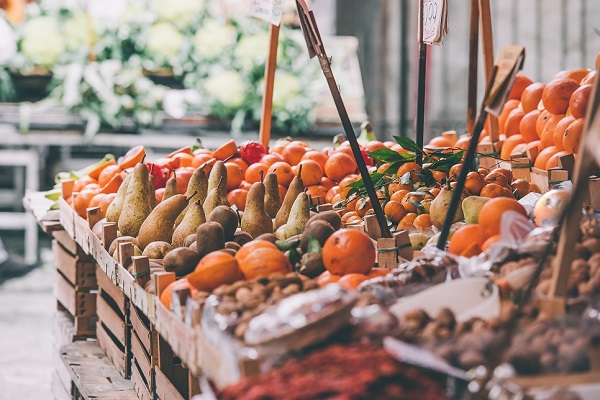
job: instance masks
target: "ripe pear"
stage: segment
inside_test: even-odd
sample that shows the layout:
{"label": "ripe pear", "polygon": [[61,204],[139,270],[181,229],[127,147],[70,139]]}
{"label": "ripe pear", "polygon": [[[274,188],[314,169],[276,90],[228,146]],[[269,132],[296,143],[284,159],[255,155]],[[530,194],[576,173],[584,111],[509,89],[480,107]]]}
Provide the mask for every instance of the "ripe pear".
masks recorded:
{"label": "ripe pear", "polygon": [[171,178],[166,182],[165,190],[163,196],[163,201],[175,195],[179,194],[178,188],[177,185],[176,177],[175,176]]}
{"label": "ripe pear", "polygon": [[195,170],[191,177],[187,187],[185,195],[190,199],[188,205],[176,220],[176,225],[179,225],[183,219],[188,209],[191,204],[199,200],[203,204],[206,199],[208,191],[208,179],[204,170],[204,167],[200,167]]}
{"label": "ripe pear", "polygon": [[118,222],[123,206],[127,192],[128,185],[133,174],[127,174],[120,186],[115,197],[107,209],[106,216],[106,222]]}
{"label": "ripe pear", "polygon": [[299,194],[304,192],[304,185],[302,179],[300,178],[302,165],[300,165],[298,173],[293,179],[290,184],[281,206],[275,218],[274,227],[276,229],[287,223],[290,212],[293,205],[295,201]]}
{"label": "ripe pear", "polygon": [[265,210],[271,218],[275,218],[278,212],[281,207],[281,202],[277,177],[275,173],[272,172],[267,174],[264,180],[265,188]]}
{"label": "ripe pear", "polygon": [[150,242],[159,241],[171,242],[173,235],[175,220],[188,203],[187,199],[184,195],[178,194],[160,203],[148,216],[139,229],[138,240],[139,248],[144,249]]}
{"label": "ripe pear", "polygon": [[134,168],[128,185],[124,203],[118,221],[118,230],[125,236],[137,236],[142,225],[152,210],[150,197],[155,198],[155,194],[150,185],[148,169],[144,163],[138,163]]}
{"label": "ripe pear", "polygon": [[155,185],[155,179],[153,175],[149,174],[148,182],[150,190],[153,195],[148,197],[149,204],[152,210],[156,205],[156,201],[155,190],[156,190]]}
{"label": "ripe pear", "polygon": [[481,210],[485,204],[491,199],[487,197],[477,196],[469,196],[462,201],[462,209],[466,223],[469,224],[477,224],[479,215]]}
{"label": "ripe pear", "polygon": [[199,226],[207,221],[202,204],[199,200],[197,200],[189,205],[184,217],[180,224],[174,230],[171,243],[175,247],[185,247],[185,242],[188,236],[196,233]]}
{"label": "ripe pear", "polygon": [[304,231],[307,223],[310,218],[310,205],[308,195],[303,192],[298,195],[292,206],[287,223],[285,225],[284,234],[286,239],[296,235],[301,235]]}
{"label": "ripe pear", "polygon": [[411,244],[412,249],[415,250],[421,250],[428,242],[431,238],[430,236],[419,232],[414,232],[416,233],[409,233],[409,237]]}
{"label": "ripe pear", "polygon": [[226,178],[221,178],[217,186],[210,190],[203,204],[205,215],[209,215],[215,208],[222,205],[230,207],[230,204],[226,196]]}
{"label": "ripe pear", "polygon": [[[226,184],[227,181],[227,170],[224,162],[220,160],[216,162],[211,170],[208,180],[207,194],[208,192],[209,194],[211,190],[215,188],[220,187],[220,181],[222,178]],[[221,188],[223,196],[226,196],[226,189],[227,191],[226,185]]]}
{"label": "ripe pear", "polygon": [[241,227],[242,231],[246,232],[255,238],[264,233],[273,233],[273,223],[271,218],[265,210],[264,202],[265,194],[265,185],[261,182],[255,182],[251,187],[248,194],[246,202],[245,209],[241,222]]}
{"label": "ripe pear", "polygon": [[[438,229],[442,229],[448,210],[454,190],[445,185],[441,190],[434,200],[431,202],[430,209],[430,218],[433,225]],[[462,198],[459,203],[452,222],[457,222],[463,220],[464,218],[463,212],[461,206]]]}

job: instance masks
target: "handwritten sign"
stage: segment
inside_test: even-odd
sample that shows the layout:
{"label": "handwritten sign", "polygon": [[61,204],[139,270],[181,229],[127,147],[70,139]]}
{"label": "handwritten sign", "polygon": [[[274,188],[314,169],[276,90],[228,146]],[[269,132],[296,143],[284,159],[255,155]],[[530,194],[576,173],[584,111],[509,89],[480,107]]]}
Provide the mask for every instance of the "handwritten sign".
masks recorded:
{"label": "handwritten sign", "polygon": [[423,0],[423,35],[422,39],[424,43],[431,45],[443,45],[443,38],[448,32],[447,0]]}
{"label": "handwritten sign", "polygon": [[283,12],[283,0],[251,0],[250,7],[250,12],[252,16],[262,19],[274,25],[279,26],[281,23]]}

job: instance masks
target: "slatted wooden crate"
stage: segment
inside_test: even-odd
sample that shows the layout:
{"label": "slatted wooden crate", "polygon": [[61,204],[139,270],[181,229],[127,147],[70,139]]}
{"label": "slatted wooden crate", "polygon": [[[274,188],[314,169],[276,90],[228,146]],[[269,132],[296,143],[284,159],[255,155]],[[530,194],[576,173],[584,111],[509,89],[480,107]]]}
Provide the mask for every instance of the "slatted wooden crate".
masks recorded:
{"label": "slatted wooden crate", "polygon": [[158,362],[158,355],[157,334],[149,320],[133,303],[129,304],[130,309],[129,313],[132,327],[131,340],[132,364],[132,379],[139,398],[145,400],[149,394],[153,394],[154,390],[154,367]]}
{"label": "slatted wooden crate", "polygon": [[189,400],[195,395],[200,394],[198,378],[190,373],[173,351],[165,339],[159,336],[158,339],[158,365],[154,367],[155,383],[155,390],[156,398],[160,400]]}
{"label": "slatted wooden crate", "polygon": [[98,283],[97,309],[98,321],[96,329],[97,338],[100,346],[107,356],[123,377],[128,378],[131,376],[131,359],[130,355],[131,347],[131,327],[128,314],[129,310],[128,301],[124,294],[98,266],[96,270]]}
{"label": "slatted wooden crate", "polygon": [[96,310],[96,296],[97,284],[95,274],[95,263],[93,259],[86,255],[81,248],[69,236],[65,231],[54,232],[54,239],[52,245],[57,271],[54,290],[58,303],[58,310],[67,312],[71,319],[75,328],[71,340],[77,340],[95,336]]}

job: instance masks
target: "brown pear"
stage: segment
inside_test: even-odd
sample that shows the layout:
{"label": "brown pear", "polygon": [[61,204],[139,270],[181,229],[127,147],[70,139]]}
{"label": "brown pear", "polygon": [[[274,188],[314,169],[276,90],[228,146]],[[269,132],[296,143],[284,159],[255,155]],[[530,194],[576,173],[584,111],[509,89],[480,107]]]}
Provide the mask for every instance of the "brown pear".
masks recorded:
{"label": "brown pear", "polygon": [[175,247],[184,247],[186,239],[189,235],[196,233],[199,226],[207,221],[202,204],[199,200],[190,204],[184,217],[180,224],[174,229],[172,240],[172,245]]}
{"label": "brown pear", "polygon": [[164,201],[173,196],[179,194],[178,188],[177,185],[176,177],[175,176],[171,178],[166,182],[166,184],[165,189],[162,200]]}
{"label": "brown pear", "polygon": [[142,225],[152,210],[150,197],[155,198],[155,194],[150,185],[148,169],[144,163],[138,163],[134,168],[128,185],[124,203],[118,221],[118,230],[125,236],[137,236]]}
{"label": "brown pear", "polygon": [[138,240],[139,248],[144,249],[150,242],[159,241],[171,242],[173,235],[175,220],[181,212],[186,206],[188,202],[186,196],[181,194],[173,196],[157,205],[155,209],[148,216],[139,229]]}
{"label": "brown pear", "polygon": [[267,174],[264,180],[265,188],[265,210],[271,218],[275,218],[278,212],[281,207],[281,201],[279,191],[279,187],[276,173],[271,172]]}
{"label": "brown pear", "polygon": [[241,222],[241,230],[251,235],[253,238],[265,233],[273,233],[273,223],[271,218],[267,213],[264,206],[265,190],[265,185],[261,182],[255,182],[250,189],[247,198],[244,213]]}
{"label": "brown pear", "polygon": [[107,209],[106,216],[107,222],[118,222],[125,200],[127,190],[132,174],[127,174],[120,186],[115,197]]}
{"label": "brown pear", "polygon": [[202,205],[207,197],[208,189],[208,179],[204,170],[204,166],[203,166],[196,169],[192,175],[188,184],[185,195],[190,198],[188,205],[181,214],[176,221],[176,225],[179,225],[183,219],[190,205],[196,201],[200,201]]}
{"label": "brown pear", "polygon": [[217,186],[210,190],[205,201],[204,202],[203,206],[205,213],[205,215],[209,215],[215,208],[222,205],[230,207],[229,201],[227,200],[226,185],[226,178],[221,178]]}
{"label": "brown pear", "polygon": [[289,216],[290,212],[295,201],[299,194],[304,192],[304,185],[302,180],[300,176],[301,169],[301,165],[300,165],[298,173],[296,177],[294,177],[289,186],[281,206],[275,218],[274,228],[277,229],[287,223]]}

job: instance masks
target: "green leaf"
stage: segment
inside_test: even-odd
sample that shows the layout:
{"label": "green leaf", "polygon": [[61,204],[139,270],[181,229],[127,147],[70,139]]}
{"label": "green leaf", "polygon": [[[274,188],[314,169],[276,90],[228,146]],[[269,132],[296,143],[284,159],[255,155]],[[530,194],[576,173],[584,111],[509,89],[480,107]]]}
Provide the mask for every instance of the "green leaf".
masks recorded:
{"label": "green leaf", "polygon": [[[358,180],[349,184],[348,187],[359,189],[363,189],[365,188],[364,181],[361,179]],[[385,174],[381,173],[376,172],[372,174],[370,174],[370,178],[373,183],[374,183],[380,180],[384,175]]]}
{"label": "green leaf", "polygon": [[429,169],[448,173],[451,167],[461,162],[465,150],[461,150],[445,158],[439,160],[427,168]]}
{"label": "green leaf", "polygon": [[398,161],[409,160],[414,159],[414,155],[406,153],[399,153],[393,150],[386,148],[381,148],[369,153],[368,153],[370,157],[381,161],[393,163]]}
{"label": "green leaf", "polygon": [[426,211],[423,205],[419,202],[415,201],[411,201],[411,202],[415,207],[417,210],[417,214],[422,214],[426,213]]}
{"label": "green leaf", "polygon": [[421,171],[418,175],[418,180],[423,184],[426,186],[430,186],[434,184],[436,182],[431,171],[431,170],[426,168]]}
{"label": "green leaf", "polygon": [[318,239],[312,236],[310,236],[308,240],[308,253],[314,253],[321,254],[322,247]]}
{"label": "green leaf", "polygon": [[401,145],[403,149],[413,152],[417,154],[422,154],[423,150],[411,139],[407,137],[399,136],[393,136],[396,142]]}

